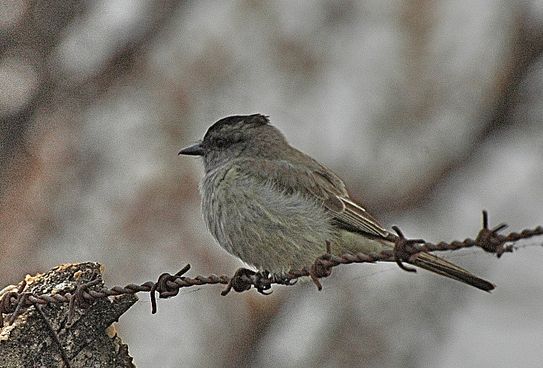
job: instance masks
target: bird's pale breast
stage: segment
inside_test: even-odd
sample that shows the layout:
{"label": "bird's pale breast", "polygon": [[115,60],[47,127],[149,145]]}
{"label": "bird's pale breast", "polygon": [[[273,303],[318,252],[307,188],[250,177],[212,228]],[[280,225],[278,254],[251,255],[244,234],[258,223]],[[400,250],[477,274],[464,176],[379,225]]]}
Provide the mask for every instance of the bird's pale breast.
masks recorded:
{"label": "bird's pale breast", "polygon": [[311,265],[316,258],[325,253],[327,241],[335,242],[338,234],[321,203],[298,193],[283,193],[271,181],[253,177],[235,165],[225,165],[206,174],[201,185],[202,199],[202,207],[206,223],[211,233],[223,248],[243,261],[260,269],[272,272],[280,272]]}

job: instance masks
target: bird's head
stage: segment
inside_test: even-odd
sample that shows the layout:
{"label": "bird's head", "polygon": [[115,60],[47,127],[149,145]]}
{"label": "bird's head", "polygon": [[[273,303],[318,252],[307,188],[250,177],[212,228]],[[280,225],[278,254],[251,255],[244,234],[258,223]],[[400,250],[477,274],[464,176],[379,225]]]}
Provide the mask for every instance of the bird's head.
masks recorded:
{"label": "bird's head", "polygon": [[181,150],[178,154],[199,156],[203,157],[204,165],[207,172],[231,160],[242,157],[255,158],[276,158],[289,146],[281,132],[271,125],[267,116],[259,114],[252,115],[239,115],[226,117],[213,124],[207,131],[202,141]]}

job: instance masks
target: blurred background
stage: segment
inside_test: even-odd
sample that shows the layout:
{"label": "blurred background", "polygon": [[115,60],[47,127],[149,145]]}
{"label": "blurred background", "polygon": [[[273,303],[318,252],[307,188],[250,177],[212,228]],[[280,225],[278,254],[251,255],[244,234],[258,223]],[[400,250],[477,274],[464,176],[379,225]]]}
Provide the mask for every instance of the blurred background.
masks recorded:
{"label": "blurred background", "polygon": [[[201,138],[210,124],[229,114],[267,113],[293,144],[327,165],[345,180],[352,194],[387,226],[398,225],[410,236],[435,241],[474,237],[481,225],[481,209],[489,209],[492,225],[506,221],[515,230],[543,224],[543,56],[543,1],[432,1],[426,0],[256,1],[8,0],[0,2],[0,287],[20,281],[27,273],[43,272],[63,262],[97,261],[103,264],[109,286],[153,280],[164,271],[174,272],[191,262],[192,274],[232,274],[242,264],[219,248],[205,229],[199,206],[198,184],[203,172],[199,159],[176,156],[180,148]],[[264,297],[254,291],[221,297],[218,285],[188,289],[175,298],[160,301],[157,315],[151,315],[147,295],[121,318],[118,329],[139,367],[482,367],[540,367],[543,356],[543,240],[534,239],[501,259],[477,250],[450,253],[446,256],[498,285],[492,295],[424,272],[409,275],[391,264],[355,265],[336,268],[320,293],[310,284],[274,289],[273,295]]]}

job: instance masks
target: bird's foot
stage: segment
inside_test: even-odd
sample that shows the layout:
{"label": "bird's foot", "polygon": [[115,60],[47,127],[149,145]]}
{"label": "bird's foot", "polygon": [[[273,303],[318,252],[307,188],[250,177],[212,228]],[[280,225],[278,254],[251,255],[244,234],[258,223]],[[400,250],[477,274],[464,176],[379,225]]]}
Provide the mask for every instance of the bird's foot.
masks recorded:
{"label": "bird's foot", "polygon": [[264,271],[258,272],[244,268],[239,268],[231,279],[226,288],[220,294],[224,296],[228,294],[232,289],[237,292],[243,292],[249,290],[253,285],[258,292],[264,295],[268,295],[272,293],[267,291],[271,288],[273,283],[283,284],[287,285],[287,281],[279,276],[270,274],[268,271]]}
{"label": "bird's foot", "polygon": [[267,271],[263,271],[254,273],[253,285],[257,290],[260,293],[264,295],[268,295],[272,293],[272,291],[267,292],[267,290],[270,290],[273,283],[276,283],[274,277],[275,275]]}
{"label": "bird's foot", "polygon": [[245,268],[239,268],[231,278],[225,289],[220,294],[224,296],[228,294],[232,289],[237,292],[241,292],[249,290],[253,284],[254,277],[256,274],[256,272]]}

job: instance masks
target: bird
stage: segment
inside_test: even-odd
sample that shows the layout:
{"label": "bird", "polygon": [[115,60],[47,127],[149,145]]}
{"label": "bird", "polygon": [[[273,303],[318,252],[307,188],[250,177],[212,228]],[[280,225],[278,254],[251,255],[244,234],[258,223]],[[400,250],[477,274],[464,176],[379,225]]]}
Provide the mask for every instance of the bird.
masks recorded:
{"label": "bird", "polygon": [[[222,248],[245,263],[263,271],[279,274],[309,266],[326,252],[336,255],[364,253],[372,254],[393,250],[395,245],[391,238],[391,233],[350,196],[343,181],[330,169],[288,143],[284,135],[272,124],[268,116],[260,114],[230,116],[220,119],[208,128],[202,140],[181,150],[180,155],[200,156],[203,160],[204,175],[200,185],[202,212],[207,228]],[[426,252],[420,252],[406,260],[410,264],[486,291],[494,289],[493,284],[442,258]]]}

